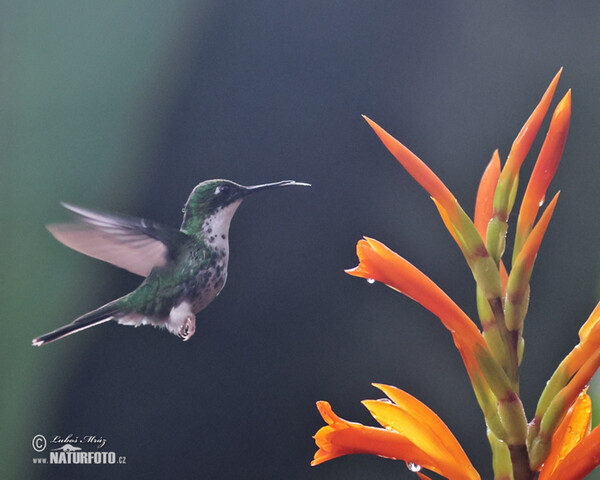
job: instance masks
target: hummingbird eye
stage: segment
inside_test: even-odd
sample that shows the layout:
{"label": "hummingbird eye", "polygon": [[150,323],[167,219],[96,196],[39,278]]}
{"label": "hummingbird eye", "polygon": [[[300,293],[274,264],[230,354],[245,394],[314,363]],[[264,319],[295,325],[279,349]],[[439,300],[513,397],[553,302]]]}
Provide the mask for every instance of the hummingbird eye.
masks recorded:
{"label": "hummingbird eye", "polygon": [[229,185],[226,184],[218,186],[215,190],[215,195],[226,194],[230,191],[230,185]]}

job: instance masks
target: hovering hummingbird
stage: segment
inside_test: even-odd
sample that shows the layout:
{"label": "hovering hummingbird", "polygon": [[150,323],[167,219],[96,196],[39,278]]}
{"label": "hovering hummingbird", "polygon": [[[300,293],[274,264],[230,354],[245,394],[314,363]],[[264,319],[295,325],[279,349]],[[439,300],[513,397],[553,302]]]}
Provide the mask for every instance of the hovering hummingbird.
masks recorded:
{"label": "hovering hummingbird", "polygon": [[305,186],[311,185],[290,180],[247,187],[228,180],[216,179],[202,182],[193,189],[183,209],[183,222],[179,230],[134,217],[108,214],[62,203],[79,218],[77,223],[48,225],[48,229],[57,240],[79,252],[110,263],[146,278],[134,291],[78,318],[73,322],[32,340],[33,346],[40,346],[93,326],[112,320],[125,325],[152,325],[164,328],[186,341],[195,334],[195,315],[206,307],[220,292],[226,282],[229,252],[228,236],[231,219],[244,198],[248,195],[268,189],[292,185]]}

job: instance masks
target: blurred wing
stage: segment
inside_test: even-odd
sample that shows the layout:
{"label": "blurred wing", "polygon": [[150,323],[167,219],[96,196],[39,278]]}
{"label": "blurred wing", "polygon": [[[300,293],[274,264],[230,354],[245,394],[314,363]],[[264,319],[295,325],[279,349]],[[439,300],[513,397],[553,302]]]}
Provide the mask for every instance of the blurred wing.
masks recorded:
{"label": "blurred wing", "polygon": [[137,218],[103,213],[74,206],[63,203],[64,207],[77,215],[78,221],[74,223],[55,224],[46,227],[56,239],[67,246],[86,255],[102,260],[141,276],[147,276],[154,267],[165,265],[168,259],[173,258],[179,245],[187,238],[185,234],[175,229]]}

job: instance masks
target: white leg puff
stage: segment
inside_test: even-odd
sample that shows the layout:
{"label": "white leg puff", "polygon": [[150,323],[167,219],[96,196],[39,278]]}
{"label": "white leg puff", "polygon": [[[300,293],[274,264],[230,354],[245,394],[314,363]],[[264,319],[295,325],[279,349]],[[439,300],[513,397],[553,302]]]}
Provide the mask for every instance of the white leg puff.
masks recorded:
{"label": "white leg puff", "polygon": [[196,328],[196,320],[194,315],[190,315],[186,317],[186,318],[184,323],[181,328],[179,332],[179,336],[183,341],[187,341],[194,335]]}

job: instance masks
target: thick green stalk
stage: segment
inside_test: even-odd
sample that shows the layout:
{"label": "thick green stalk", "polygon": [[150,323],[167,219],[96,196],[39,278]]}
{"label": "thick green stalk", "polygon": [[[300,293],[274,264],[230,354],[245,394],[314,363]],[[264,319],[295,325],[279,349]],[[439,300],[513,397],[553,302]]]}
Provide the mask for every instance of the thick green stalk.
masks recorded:
{"label": "thick green stalk", "polygon": [[507,332],[503,321],[498,323],[489,303],[480,287],[477,287],[476,296],[477,308],[482,328],[482,334],[490,350],[507,374],[509,370],[509,352],[507,346]]}
{"label": "thick green stalk", "polygon": [[500,440],[505,440],[507,436],[506,430],[499,415],[497,406],[498,404],[497,399],[485,381],[480,374],[475,373],[470,376],[472,385],[476,398],[481,409],[488,429],[493,436]]}
{"label": "thick green stalk", "polygon": [[494,476],[494,480],[514,480],[512,463],[509,449],[505,442],[497,438],[492,431],[488,428],[487,435],[492,453],[492,457]]}
{"label": "thick green stalk", "polygon": [[511,462],[513,467],[513,472],[514,480],[532,480],[536,473],[530,469],[529,462],[528,452],[525,445],[519,445],[517,446],[509,446]]}

